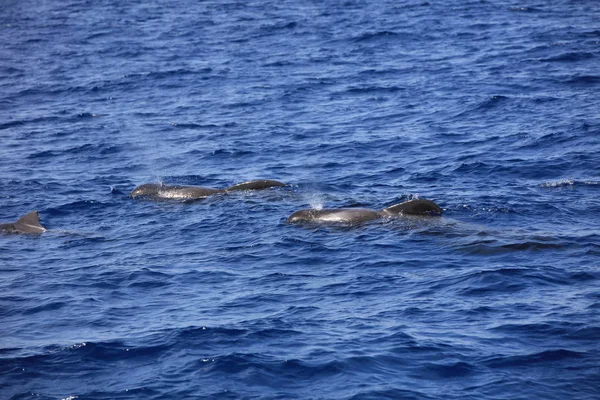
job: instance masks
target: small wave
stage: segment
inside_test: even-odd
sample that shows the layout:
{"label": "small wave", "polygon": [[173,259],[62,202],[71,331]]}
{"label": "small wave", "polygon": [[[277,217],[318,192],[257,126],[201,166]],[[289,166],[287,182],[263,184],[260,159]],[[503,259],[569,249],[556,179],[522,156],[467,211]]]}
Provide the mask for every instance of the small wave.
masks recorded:
{"label": "small wave", "polygon": [[537,8],[528,6],[512,6],[514,7],[509,7],[509,11],[516,12],[536,12],[540,11]]}
{"label": "small wave", "polygon": [[216,129],[219,128],[219,125],[213,124],[207,124],[185,123],[181,123],[173,122],[172,121],[171,126],[182,129],[204,130]]}
{"label": "small wave", "polygon": [[193,75],[199,75],[211,73],[213,72],[213,68],[208,67],[197,70],[179,68],[181,69],[177,69],[162,71],[156,71],[145,73],[124,75],[123,78],[130,78],[134,79],[139,78],[154,80],[158,80],[172,77],[176,76]]}
{"label": "small wave", "polygon": [[49,311],[58,310],[64,307],[69,305],[69,303],[60,301],[55,301],[57,302],[51,302],[35,307],[29,309],[24,311],[23,314],[28,315],[34,314],[42,312]]}
{"label": "small wave", "polygon": [[107,114],[99,114],[87,112],[83,113],[76,114],[76,118],[93,118],[101,116],[105,116]]}
{"label": "small wave", "polygon": [[539,269],[519,268],[503,268],[471,272],[451,279],[446,279],[429,283],[430,287],[437,290],[443,289],[449,286],[455,288],[458,294],[465,296],[478,296],[494,294],[512,293],[521,291],[531,287],[563,286],[571,283],[570,279],[563,272],[550,267],[547,267]]}
{"label": "small wave", "polygon": [[475,112],[486,111],[493,110],[502,105],[510,100],[510,97],[502,95],[493,95],[477,103],[468,109],[459,113],[453,116],[456,118],[462,117]]}
{"label": "small wave", "polygon": [[110,188],[110,194],[115,195],[126,195],[129,193],[126,189],[122,189],[111,185]]}
{"label": "small wave", "polygon": [[56,365],[67,365],[72,364],[81,359],[115,362],[122,360],[134,359],[146,357],[154,357],[165,350],[166,346],[129,346],[120,341],[112,342],[85,342],[63,347],[55,346],[50,346],[42,350],[41,354],[26,355],[21,357],[15,357],[5,360],[0,360],[0,370],[7,366],[3,363],[10,364],[13,368],[30,371],[33,365],[37,369],[52,369]]}
{"label": "small wave", "polygon": [[562,180],[546,182],[539,185],[540,187],[545,188],[560,188],[578,186],[596,186],[600,185],[600,181],[590,180],[563,179]]}
{"label": "small wave", "polygon": [[237,157],[235,158],[243,157],[256,154],[252,151],[246,150],[233,150],[221,148],[214,150],[211,154],[214,156],[222,157],[225,156]]}
{"label": "small wave", "polygon": [[600,327],[596,326],[591,326],[589,327],[584,327],[576,330],[567,334],[566,336],[568,339],[580,341],[583,340],[589,341],[596,342],[600,336]]}
{"label": "small wave", "polygon": [[369,32],[363,33],[359,35],[354,38],[354,41],[358,42],[374,40],[384,38],[391,38],[399,36],[400,35],[396,32],[390,31],[379,31],[375,32]]}
{"label": "small wave", "polygon": [[594,273],[596,274],[584,272],[576,272],[569,275],[569,279],[576,281],[583,282],[585,282],[599,279],[600,275],[600,273]]}
{"label": "small wave", "polygon": [[365,93],[393,93],[406,90],[406,88],[398,86],[392,85],[390,86],[351,86],[343,92],[339,92],[336,94],[342,94],[347,93],[352,94],[356,93],[360,94]]}

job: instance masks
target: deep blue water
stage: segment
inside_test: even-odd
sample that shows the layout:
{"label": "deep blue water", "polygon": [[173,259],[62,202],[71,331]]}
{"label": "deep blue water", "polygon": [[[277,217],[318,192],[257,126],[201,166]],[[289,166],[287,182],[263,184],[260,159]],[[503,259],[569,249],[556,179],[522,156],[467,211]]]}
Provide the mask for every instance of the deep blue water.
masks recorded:
{"label": "deep blue water", "polygon": [[[3,1],[0,7],[0,222],[11,221],[36,208],[47,231],[40,236],[0,235],[0,398],[5,399],[239,399],[599,399],[600,391],[600,5],[595,1],[304,1]],[[442,218],[386,221],[342,228],[286,225],[286,216],[303,207],[384,207],[415,196],[434,200],[446,210]],[[135,201],[127,196],[138,183],[159,182],[221,187],[261,177],[290,183],[288,188],[217,196],[195,203]]]}

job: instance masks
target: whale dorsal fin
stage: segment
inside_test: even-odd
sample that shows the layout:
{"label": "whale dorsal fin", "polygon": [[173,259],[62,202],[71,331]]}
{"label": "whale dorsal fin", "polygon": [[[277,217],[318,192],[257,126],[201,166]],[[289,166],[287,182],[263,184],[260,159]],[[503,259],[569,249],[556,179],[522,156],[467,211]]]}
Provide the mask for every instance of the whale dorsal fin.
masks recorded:
{"label": "whale dorsal fin", "polygon": [[33,233],[42,232],[46,230],[40,223],[39,216],[37,211],[32,211],[27,214],[23,216],[15,222],[15,227],[20,231],[27,233]]}

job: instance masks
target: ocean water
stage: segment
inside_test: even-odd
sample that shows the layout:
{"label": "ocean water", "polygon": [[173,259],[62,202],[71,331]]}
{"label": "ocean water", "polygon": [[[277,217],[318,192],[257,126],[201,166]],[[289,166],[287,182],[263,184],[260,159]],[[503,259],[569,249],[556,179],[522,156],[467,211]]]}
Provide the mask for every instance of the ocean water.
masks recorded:
{"label": "ocean water", "polygon": [[[40,236],[0,235],[0,399],[599,399],[600,387],[600,5],[595,1],[336,1],[71,1],[3,0],[0,6],[0,222],[8,222],[36,208],[47,231]],[[429,198],[445,209],[441,218],[380,221],[358,226],[297,226],[284,223],[292,212],[307,207],[385,207],[413,197]],[[127,196],[136,185],[148,182],[224,187],[251,179],[278,179],[288,187],[218,196],[192,203],[136,201]]]}

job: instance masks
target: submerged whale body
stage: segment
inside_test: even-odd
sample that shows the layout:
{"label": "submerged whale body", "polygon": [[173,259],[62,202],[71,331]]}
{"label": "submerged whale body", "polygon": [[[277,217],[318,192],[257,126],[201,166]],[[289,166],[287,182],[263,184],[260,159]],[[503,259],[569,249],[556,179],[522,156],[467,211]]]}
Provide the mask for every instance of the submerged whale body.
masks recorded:
{"label": "submerged whale body", "polygon": [[159,200],[200,200],[216,194],[222,194],[234,191],[253,190],[260,190],[280,186],[286,186],[282,183],[274,180],[253,180],[228,187],[224,189],[219,189],[195,186],[167,185],[156,183],[143,184],[136,187],[129,195],[133,198],[141,198]]}
{"label": "submerged whale body", "polygon": [[0,223],[0,232],[7,233],[37,234],[43,233],[46,229],[40,224],[39,220],[39,216],[37,211],[31,211],[31,212],[18,219],[16,222],[10,223]]}
{"label": "submerged whale body", "polygon": [[360,208],[323,209],[319,210],[311,209],[300,210],[293,213],[287,220],[288,223],[337,223],[354,224],[361,223],[385,217],[394,217],[403,215],[422,216],[440,216],[442,212],[441,208],[432,201],[424,199],[415,199],[394,205],[379,211],[379,210]]}

